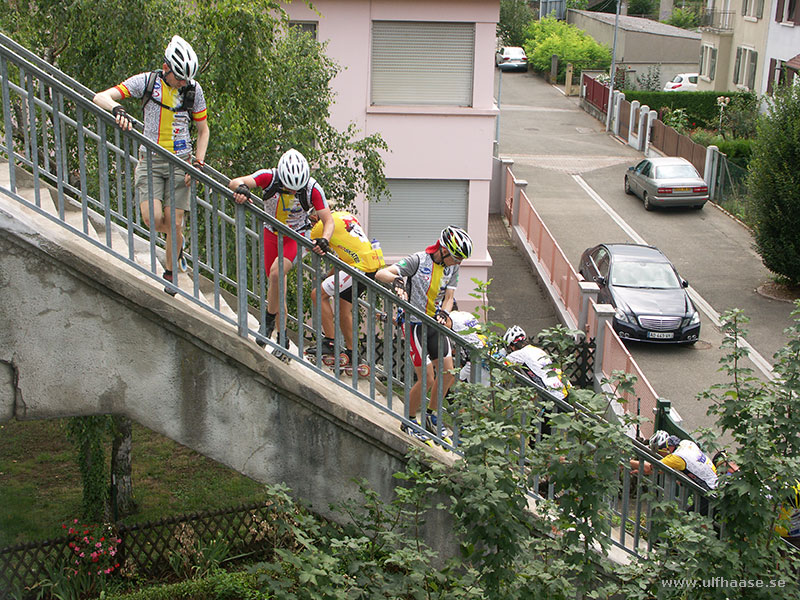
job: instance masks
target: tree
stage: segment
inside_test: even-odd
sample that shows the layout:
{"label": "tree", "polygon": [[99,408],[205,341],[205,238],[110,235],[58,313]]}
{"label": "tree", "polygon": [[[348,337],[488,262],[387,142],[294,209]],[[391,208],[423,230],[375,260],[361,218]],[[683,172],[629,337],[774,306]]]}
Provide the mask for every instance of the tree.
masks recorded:
{"label": "tree", "polygon": [[[249,173],[262,166],[275,164],[282,151],[295,146],[309,158],[316,176],[338,208],[352,209],[353,198],[362,193],[368,198],[380,198],[386,191],[381,153],[388,147],[378,134],[365,136],[352,124],[340,132],[328,124],[329,108],[334,99],[329,83],[340,68],[325,55],[325,46],[289,27],[277,3],[266,0],[221,0],[211,3],[184,3],[161,0],[73,0],[68,3],[46,0],[0,4],[0,28],[90,88],[102,90],[132,74],[161,68],[163,50],[170,36],[177,31],[194,46],[201,62],[200,81],[206,93],[212,137],[206,161],[228,176]],[[138,105],[131,100],[130,112],[137,115]]]}
{"label": "tree", "polygon": [[651,16],[656,5],[654,0],[630,0],[628,6],[628,15],[634,16],[645,17]]}
{"label": "tree", "polygon": [[522,46],[525,40],[525,31],[528,26],[535,18],[533,13],[527,0],[501,0],[500,7],[499,21],[497,25],[497,36],[501,44],[505,46]]}
{"label": "tree", "polygon": [[800,87],[793,85],[778,87],[769,103],[767,112],[760,117],[757,127],[757,136],[753,144],[747,182],[747,187],[753,214],[753,225],[756,248],[767,268],[793,284],[800,284],[800,237],[797,233],[800,229],[800,171],[797,167],[800,162]]}
{"label": "tree", "polygon": [[675,7],[668,19],[664,21],[666,24],[685,29],[696,29],[700,24],[700,19],[699,15],[695,9],[691,7],[682,8],[680,7]]}

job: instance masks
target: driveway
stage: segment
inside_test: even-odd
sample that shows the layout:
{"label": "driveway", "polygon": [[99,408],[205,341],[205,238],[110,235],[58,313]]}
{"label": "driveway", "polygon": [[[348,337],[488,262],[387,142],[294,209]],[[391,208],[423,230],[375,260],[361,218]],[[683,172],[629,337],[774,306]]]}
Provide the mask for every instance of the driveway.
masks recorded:
{"label": "driveway", "polygon": [[530,73],[504,73],[495,77],[495,98],[500,91],[499,155],[514,159],[514,176],[528,181],[528,195],[574,266],[585,248],[601,242],[635,242],[656,245],[671,259],[705,310],[701,310],[701,340],[693,347],[628,343],[628,348],[659,395],[672,400],[689,430],[713,425],[713,420],[706,415],[707,402],[697,400],[698,394],[713,384],[727,380],[719,370],[721,334],[715,324],[717,315],[730,308],[742,308],[751,320],[748,340],[757,354],[751,366],[759,377],[772,360],[773,354],[785,343],[784,328],[790,325],[791,304],[766,298],[755,292],[757,287],[771,278],[752,246],[751,232],[710,203],[701,211],[686,208],[645,212],[640,199],[622,192],[623,172],[643,155],[605,132],[605,125],[580,109],[578,97],[565,97],[559,90]]}

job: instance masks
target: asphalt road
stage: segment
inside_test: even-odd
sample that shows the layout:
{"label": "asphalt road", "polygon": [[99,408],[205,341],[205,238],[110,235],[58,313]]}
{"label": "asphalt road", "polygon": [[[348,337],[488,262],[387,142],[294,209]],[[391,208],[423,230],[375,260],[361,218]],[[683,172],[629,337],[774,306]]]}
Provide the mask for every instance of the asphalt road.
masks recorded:
{"label": "asphalt road", "polygon": [[713,419],[706,415],[707,404],[697,396],[715,383],[724,383],[726,378],[719,370],[722,336],[716,324],[718,315],[731,307],[741,308],[750,319],[748,340],[754,350],[752,368],[759,377],[772,362],[773,355],[785,342],[783,331],[790,323],[791,304],[766,298],[756,292],[757,287],[771,278],[752,246],[752,236],[746,228],[709,202],[701,212],[690,208],[645,211],[639,198],[625,194],[622,185],[625,169],[642,159],[642,154],[605,132],[605,126],[580,108],[578,97],[565,97],[560,90],[529,73],[495,73],[495,97],[500,93],[499,155],[512,158],[515,177],[527,180],[529,197],[574,266],[585,248],[604,242],[632,242],[653,244],[663,251],[690,285],[690,290],[701,312],[701,340],[693,346],[661,345],[629,343],[627,347],[659,395],[672,400],[689,430],[713,426]]}

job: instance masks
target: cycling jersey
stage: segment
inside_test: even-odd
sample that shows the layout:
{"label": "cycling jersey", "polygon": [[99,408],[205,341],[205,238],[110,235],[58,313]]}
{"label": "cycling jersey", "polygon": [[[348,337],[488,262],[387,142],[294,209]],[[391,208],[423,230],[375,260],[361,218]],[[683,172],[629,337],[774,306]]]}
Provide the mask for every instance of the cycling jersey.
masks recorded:
{"label": "cycling jersey", "polygon": [[543,386],[549,389],[557,395],[563,397],[567,397],[567,389],[562,381],[560,371],[554,369],[550,358],[545,351],[532,345],[528,345],[520,349],[507,354],[505,358],[507,364],[521,364],[525,366],[535,378],[539,379]]}
{"label": "cycling jersey", "polygon": [[[355,216],[347,212],[341,211],[331,212],[334,222],[334,231],[329,241],[331,249],[335,251],[338,257],[345,263],[364,272],[373,272],[385,266],[381,248],[373,249],[372,245]],[[311,230],[311,239],[322,237],[323,224],[320,219]]]}
{"label": "cycling jersey", "polygon": [[[190,119],[198,122],[207,119],[207,109],[203,91],[199,83],[195,82],[195,99],[191,116],[187,110],[170,110],[167,106],[177,109],[183,105],[183,99],[179,89],[167,85],[161,76],[157,76],[151,97],[157,102],[148,102],[144,108],[144,130],[143,135],[168,151],[178,155],[191,154],[192,150],[190,131],[189,132]],[[115,87],[125,99],[130,97],[143,98],[149,73],[140,73],[125,80]]]}
{"label": "cycling jersey", "polygon": [[[409,303],[433,318],[437,308],[441,305],[446,289],[456,289],[458,282],[459,265],[446,266],[433,262],[432,254],[425,251],[421,251],[404,258],[397,263],[400,276],[409,278],[410,289],[408,293]],[[413,315],[409,315],[409,320],[413,322],[420,322]]]}
{"label": "cycling jersey", "polygon": [[[463,333],[464,331],[472,329],[477,329],[479,325],[477,318],[473,314],[463,311],[454,311],[449,313],[452,323],[452,329],[466,339],[469,343],[478,348],[483,348],[486,344],[486,337],[482,334],[473,331],[469,333]],[[469,382],[471,375],[471,361],[466,349],[462,348],[462,362],[463,366],[459,374],[460,381]],[[489,381],[489,373],[485,360],[480,360],[480,373],[478,379],[483,385],[488,385]]]}
{"label": "cycling jersey", "polygon": [[690,440],[682,440],[673,453],[663,458],[661,462],[666,465],[675,470],[687,473],[704,484],[709,489],[713,489],[717,487],[717,477],[716,470],[710,459],[706,456],[694,442]]}
{"label": "cycling jersey", "polygon": [[[271,197],[263,200],[263,210],[298,233],[307,233],[311,226],[308,214],[295,194],[279,191]],[[313,177],[310,177],[306,189],[307,196],[310,200],[309,211],[312,206],[318,211],[329,207],[323,190]],[[277,174],[277,169],[260,169],[251,175],[257,186],[263,189],[268,188]],[[265,228],[272,231],[271,227],[266,224]]]}

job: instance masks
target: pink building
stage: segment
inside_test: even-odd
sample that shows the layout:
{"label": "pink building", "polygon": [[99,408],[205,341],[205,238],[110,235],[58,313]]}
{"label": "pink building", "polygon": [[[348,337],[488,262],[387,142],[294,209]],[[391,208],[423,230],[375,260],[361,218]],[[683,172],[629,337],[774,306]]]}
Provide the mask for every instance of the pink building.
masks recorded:
{"label": "pink building", "polygon": [[359,204],[359,215],[370,236],[379,239],[389,263],[431,244],[444,226],[451,224],[466,227],[476,246],[473,255],[462,267],[457,298],[460,308],[470,310],[478,303],[468,295],[473,289],[472,277],[486,281],[491,258],[486,247],[495,120],[498,110],[493,97],[493,57],[500,0],[318,0],[313,3],[318,13],[299,1],[284,6],[292,21],[314,31],[318,40],[328,43],[328,53],[344,70],[332,81],[336,99],[331,111],[331,124],[342,130],[351,122],[367,134],[380,133],[391,150],[385,157],[391,200]]}

